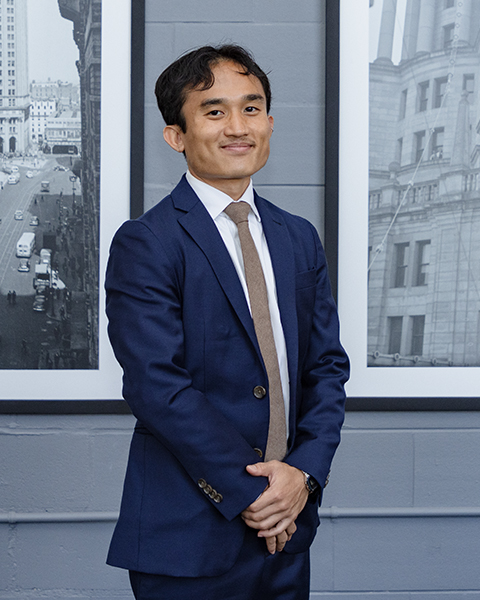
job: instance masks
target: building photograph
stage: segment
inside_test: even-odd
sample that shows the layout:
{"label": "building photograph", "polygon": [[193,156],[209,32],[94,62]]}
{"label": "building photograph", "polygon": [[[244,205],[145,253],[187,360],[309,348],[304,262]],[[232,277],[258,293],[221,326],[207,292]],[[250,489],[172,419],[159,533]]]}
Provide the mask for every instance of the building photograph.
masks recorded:
{"label": "building photograph", "polygon": [[368,366],[480,366],[480,102],[480,3],[470,0],[459,2],[452,0],[376,0],[370,3],[370,16],[376,18],[377,26],[371,25],[370,88],[369,167],[368,349]]}
{"label": "building photograph", "polygon": [[101,0],[0,0],[0,256],[0,369],[98,369],[99,206],[100,152]]}

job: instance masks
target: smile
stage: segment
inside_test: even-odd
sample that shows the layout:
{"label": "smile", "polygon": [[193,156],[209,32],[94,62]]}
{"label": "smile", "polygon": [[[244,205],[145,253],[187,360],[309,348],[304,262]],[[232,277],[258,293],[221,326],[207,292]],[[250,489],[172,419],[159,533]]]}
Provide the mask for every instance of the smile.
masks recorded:
{"label": "smile", "polygon": [[243,142],[241,143],[232,143],[221,147],[223,151],[224,150],[230,153],[238,154],[242,154],[247,152],[253,148],[253,145],[249,143]]}

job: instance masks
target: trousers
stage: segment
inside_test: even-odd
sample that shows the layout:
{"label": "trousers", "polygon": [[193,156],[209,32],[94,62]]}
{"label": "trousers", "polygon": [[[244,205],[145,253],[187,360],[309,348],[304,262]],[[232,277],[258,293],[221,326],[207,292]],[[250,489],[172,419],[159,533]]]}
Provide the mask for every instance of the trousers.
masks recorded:
{"label": "trousers", "polygon": [[[310,564],[309,551],[297,554],[288,554],[284,551],[270,555],[266,550],[265,540],[257,538],[255,530],[247,529],[242,549],[234,566],[225,574],[213,577],[176,577],[143,573],[136,571],[129,571],[131,585],[136,600],[308,600],[310,584]],[[187,543],[185,553],[201,551],[201,549],[189,548]]]}

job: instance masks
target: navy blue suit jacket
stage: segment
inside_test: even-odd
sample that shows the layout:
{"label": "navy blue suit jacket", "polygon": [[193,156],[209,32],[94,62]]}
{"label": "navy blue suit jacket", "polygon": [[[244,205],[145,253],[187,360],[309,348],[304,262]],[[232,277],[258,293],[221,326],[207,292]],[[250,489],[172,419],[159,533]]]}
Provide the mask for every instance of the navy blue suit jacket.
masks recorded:
{"label": "navy blue suit jacket", "polygon": [[[109,335],[117,358],[124,370],[123,394],[137,420],[131,445],[119,520],[115,529],[108,557],[109,564],[138,571],[177,576],[210,576],[224,573],[233,565],[240,550],[246,526],[238,515],[264,491],[266,478],[249,476],[244,467],[260,460],[255,448],[265,451],[269,418],[269,396],[259,399],[252,392],[257,385],[268,389],[268,381],[244,293],[230,257],[215,224],[184,177],[172,193],[138,220],[125,222],[112,242],[106,280]],[[339,341],[337,311],[331,295],[324,253],[314,227],[304,219],[291,215],[255,194],[274,269],[280,313],[287,347],[291,395],[289,451],[284,461],[309,473],[324,485],[339,438],[344,414],[344,384],[348,376],[348,359]],[[287,552],[305,551],[313,540],[318,522],[318,502],[309,502],[297,520],[298,530],[286,547]]]}

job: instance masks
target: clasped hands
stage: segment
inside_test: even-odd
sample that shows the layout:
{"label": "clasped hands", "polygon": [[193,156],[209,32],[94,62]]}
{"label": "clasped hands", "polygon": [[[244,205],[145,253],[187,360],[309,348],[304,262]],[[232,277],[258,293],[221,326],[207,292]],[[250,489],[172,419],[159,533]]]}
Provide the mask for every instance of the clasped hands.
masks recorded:
{"label": "clasped hands", "polygon": [[248,527],[258,530],[258,537],[265,538],[268,550],[272,555],[277,551],[282,551],[285,545],[291,538],[297,528],[295,522],[299,514],[303,510],[308,498],[308,492],[305,486],[305,479],[302,471],[285,463],[274,460],[266,462],[255,463],[246,467],[247,472],[253,476],[260,476],[268,478],[268,485],[262,494],[248,507],[240,514]]}

